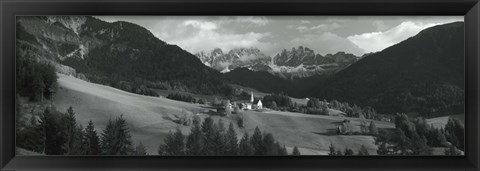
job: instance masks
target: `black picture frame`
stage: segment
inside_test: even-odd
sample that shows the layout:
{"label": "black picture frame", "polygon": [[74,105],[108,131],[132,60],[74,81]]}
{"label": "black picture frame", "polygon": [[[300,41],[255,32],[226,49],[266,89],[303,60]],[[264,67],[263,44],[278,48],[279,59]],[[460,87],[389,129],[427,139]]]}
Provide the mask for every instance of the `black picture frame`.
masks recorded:
{"label": "black picture frame", "polygon": [[[139,0],[104,0],[100,1],[92,0],[1,0],[0,5],[1,30],[0,87],[0,166],[1,170],[65,170],[69,169],[84,170],[116,169],[127,170],[259,170],[479,170],[480,157],[479,138],[480,123],[478,112],[480,107],[479,94],[479,87],[480,27],[480,4],[478,0],[296,0],[202,0]],[[466,139],[466,156],[445,156],[414,157],[394,156],[389,157],[379,156],[360,157],[354,156],[333,157],[323,156],[245,157],[173,157],[151,156],[140,157],[128,156],[72,156],[15,156],[15,124],[14,120],[15,78],[15,18],[19,15],[461,15],[465,17],[465,74]]]}

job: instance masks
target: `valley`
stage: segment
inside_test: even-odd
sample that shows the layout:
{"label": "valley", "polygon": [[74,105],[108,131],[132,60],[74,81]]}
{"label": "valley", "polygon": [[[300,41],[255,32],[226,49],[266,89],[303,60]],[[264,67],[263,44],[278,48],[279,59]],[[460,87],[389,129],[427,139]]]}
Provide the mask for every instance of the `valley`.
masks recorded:
{"label": "valley", "polygon": [[[20,17],[17,22],[17,97],[22,100],[16,102],[24,115],[17,129],[21,138],[19,150],[27,154],[103,154],[124,155],[143,154],[141,143],[149,155],[224,154],[221,148],[228,142],[240,150],[241,139],[247,134],[253,137],[241,148],[253,150],[246,155],[263,155],[268,154],[283,155],[298,154],[305,155],[462,155],[464,148],[465,103],[463,45],[464,22],[455,22],[426,28],[415,35],[377,52],[355,55],[341,51],[322,55],[303,45],[287,46],[273,54],[267,55],[257,47],[230,47],[225,50],[216,47],[211,51],[204,49],[194,54],[179,45],[170,44],[140,25],[121,21],[109,23],[90,16],[44,16],[40,17]],[[90,138],[88,143],[105,146],[84,151],[86,138]],[[229,126],[230,138],[216,122],[220,120]],[[185,152],[199,144],[202,153]],[[184,27],[199,27],[202,23],[186,22]],[[45,108],[34,111],[22,106],[40,106]],[[195,132],[193,128],[197,128],[198,137],[186,138]],[[129,135],[135,149],[129,146]],[[217,27],[202,27],[214,31]],[[90,137],[86,136],[88,124]],[[206,125],[198,126],[203,120]],[[243,153],[232,152],[237,156]]]}
{"label": "valley", "polygon": [[[113,119],[121,115],[128,121],[133,140],[137,143],[142,142],[146,147],[149,154],[156,154],[159,145],[163,140],[164,136],[178,127],[185,135],[190,131],[190,127],[176,124],[169,118],[175,118],[181,116],[183,111],[189,114],[198,114],[203,118],[207,117],[210,109],[205,105],[187,103],[163,98],[138,95],[113,88],[88,82],[69,76],[58,74],[59,89],[53,102],[59,111],[64,111],[71,105],[75,111],[78,122],[85,126],[91,120],[95,123],[97,131],[101,132],[109,119]],[[284,144],[291,150],[294,146],[298,146],[303,155],[326,155],[331,142],[337,144],[338,148],[348,147],[356,151],[364,144],[372,155],[376,153],[376,147],[373,143],[373,137],[357,135],[335,135],[336,125],[345,119],[351,119],[357,130],[360,119],[343,117],[311,115],[298,113],[274,111],[257,112],[253,111],[244,111],[245,125],[243,129],[236,128],[239,138],[246,132],[251,135],[256,126],[272,134],[280,143]],[[379,128],[394,128],[392,123],[376,121]],[[229,117],[211,116],[216,120],[222,118],[226,123],[233,122]]]}

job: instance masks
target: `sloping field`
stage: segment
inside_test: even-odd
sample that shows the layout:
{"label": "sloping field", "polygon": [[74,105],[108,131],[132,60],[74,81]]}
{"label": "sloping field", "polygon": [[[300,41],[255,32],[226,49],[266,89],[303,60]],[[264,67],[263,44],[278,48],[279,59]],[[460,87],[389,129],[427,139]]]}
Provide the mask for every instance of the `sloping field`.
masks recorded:
{"label": "sloping field", "polygon": [[[95,125],[98,132],[104,129],[109,119],[114,119],[121,115],[127,120],[134,140],[143,142],[150,154],[156,154],[159,145],[164,137],[170,130],[174,130],[178,125],[171,121],[166,117],[174,118],[176,115],[181,116],[183,110],[193,112],[199,112],[208,110],[197,104],[193,104],[170,100],[165,98],[152,97],[139,95],[123,91],[106,86],[91,83],[69,76],[59,74],[59,80],[58,78],[59,87],[53,102],[59,111],[65,111],[71,105],[76,113],[76,118],[82,125],[86,126],[89,120],[92,120]],[[179,126],[183,130],[188,131],[189,127]]]}
{"label": "sloping field", "polygon": [[450,117],[456,118],[464,124],[465,124],[465,115],[461,114],[457,115],[455,115],[439,117],[435,118],[427,119],[427,123],[433,125],[433,127],[438,128],[444,128],[446,124],[447,124]]}
{"label": "sloping field", "polygon": [[[127,120],[135,143],[143,142],[147,148],[148,154],[157,154],[158,147],[167,133],[179,127],[185,135],[189,131],[189,127],[176,124],[169,118],[183,115],[182,112],[190,113],[205,113],[200,115],[203,119],[211,109],[206,106],[171,100],[164,98],[144,96],[123,91],[106,86],[91,83],[69,76],[59,75],[59,88],[54,99],[54,104],[59,111],[66,111],[67,107],[73,106],[78,122],[85,126],[89,120],[93,121],[98,132],[104,129],[109,119],[114,119],[121,115]],[[331,142],[339,149],[350,148],[357,152],[361,145],[365,145],[371,154],[376,154],[376,149],[371,136],[351,135],[336,135],[335,129],[337,124],[347,118],[342,117],[313,115],[287,112],[271,111],[260,112],[250,111],[244,111],[245,123],[245,129],[237,129],[239,139],[245,131],[252,135],[254,128],[259,125],[260,130],[272,133],[277,140],[286,145],[290,152],[294,146],[298,146],[302,154],[319,155],[326,155]],[[393,128],[393,124],[384,122],[376,122],[378,128]],[[361,120],[356,118],[349,118],[357,130]],[[231,120],[227,117],[223,117],[226,126]],[[213,116],[214,120],[218,120],[220,116]]]}
{"label": "sloping field", "polygon": [[[336,126],[345,119],[350,119],[355,131],[360,131],[360,119],[319,115],[311,115],[298,113],[274,111],[257,112],[253,111],[244,111],[244,115],[246,119],[245,124],[245,129],[251,135],[253,132],[255,127],[257,126],[263,131],[271,132],[275,138],[288,147],[298,146],[302,154],[317,155],[324,155],[328,154],[330,144],[333,143],[336,148],[343,151],[345,147],[352,149],[356,154],[363,144],[368,150],[370,154],[376,154],[377,147],[374,144],[374,140],[372,136],[356,135],[336,135]],[[378,128],[395,128],[392,123],[374,121]]]}

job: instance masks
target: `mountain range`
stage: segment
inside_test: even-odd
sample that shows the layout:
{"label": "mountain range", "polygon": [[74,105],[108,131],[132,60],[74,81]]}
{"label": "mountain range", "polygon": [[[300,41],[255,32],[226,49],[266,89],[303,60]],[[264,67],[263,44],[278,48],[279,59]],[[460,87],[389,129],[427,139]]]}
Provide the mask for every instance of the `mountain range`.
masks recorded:
{"label": "mountain range", "polygon": [[300,46],[297,48],[292,48],[290,51],[285,49],[280,53],[273,57],[268,56],[263,53],[257,48],[253,47],[247,48],[236,48],[224,53],[220,48],[216,48],[209,52],[202,51],[195,54],[205,65],[224,73],[226,73],[238,68],[247,68],[253,71],[266,71],[272,74],[286,79],[303,78],[315,75],[330,74],[340,70],[359,60],[361,58],[351,54],[340,52],[333,54],[327,54],[325,57],[319,54],[315,54],[313,50]]}
{"label": "mountain range", "polygon": [[[422,114],[427,117],[443,115],[459,114],[464,112],[464,98],[465,94],[464,83],[464,25],[463,21],[430,27],[411,37],[397,44],[375,53],[364,55],[361,59],[342,70],[330,75],[319,75],[293,80],[267,78],[271,77],[263,72],[244,70],[235,70],[227,73],[227,77],[241,84],[267,92],[285,93],[295,97],[317,97],[322,99],[343,101],[362,106],[371,106],[381,113],[388,113],[393,114],[399,112]],[[289,62],[283,58],[279,58],[291,65],[298,65]],[[305,61],[313,61],[305,55]],[[309,52],[303,54],[313,54]]]}
{"label": "mountain range", "polygon": [[252,68],[254,70],[262,70],[266,69],[261,66],[268,66],[271,62],[271,58],[263,53],[257,48],[251,48],[236,48],[231,50],[226,53],[223,52],[220,48],[216,48],[210,52],[200,52],[195,54],[205,65],[213,68],[223,73],[230,72],[230,71],[240,67]]}
{"label": "mountain range", "polygon": [[310,49],[302,46],[288,50],[284,50],[273,57],[269,57],[256,48],[239,48],[224,52],[220,49],[194,55],[175,45],[171,45],[157,38],[148,30],[138,25],[126,22],[104,22],[93,17],[73,16],[58,16],[40,17],[17,17],[17,55],[49,63],[55,66],[58,72],[84,78],[93,82],[118,87],[139,91],[145,87],[155,89],[159,88],[179,90],[202,94],[221,94],[230,90],[229,84],[237,84],[269,93],[282,92],[295,97],[317,97],[322,99],[343,101],[362,106],[371,106],[381,113],[394,113],[399,112],[444,115],[462,113],[464,108],[464,22],[458,22],[431,27],[408,39],[378,52],[360,57],[341,52],[323,56],[315,53]]}

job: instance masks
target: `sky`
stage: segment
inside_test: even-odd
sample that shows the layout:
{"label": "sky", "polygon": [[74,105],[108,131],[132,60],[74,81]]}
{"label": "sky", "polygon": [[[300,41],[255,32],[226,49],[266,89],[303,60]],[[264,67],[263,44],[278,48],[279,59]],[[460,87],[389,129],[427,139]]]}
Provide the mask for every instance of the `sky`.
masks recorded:
{"label": "sky", "polygon": [[107,22],[124,21],[137,24],[149,30],[158,38],[168,43],[177,45],[193,54],[203,51],[209,52],[218,47],[225,52],[235,48],[243,48],[256,47],[269,56],[274,56],[284,49],[289,50],[295,47],[301,46],[310,48],[317,54],[325,55],[330,53],[345,52],[360,56],[367,53],[380,51],[415,35],[423,29],[437,25],[459,21],[463,21],[463,16],[94,16]]}

